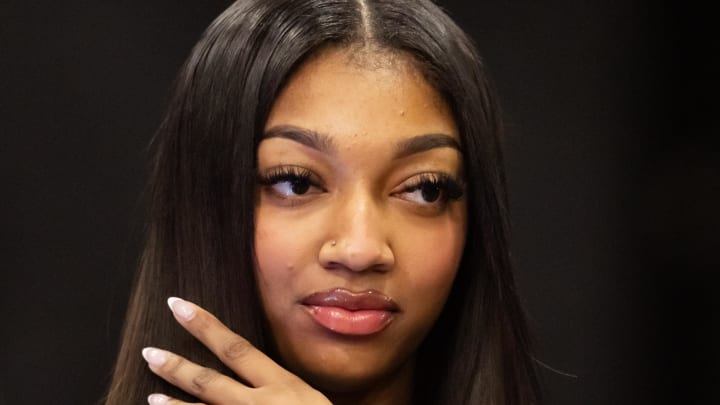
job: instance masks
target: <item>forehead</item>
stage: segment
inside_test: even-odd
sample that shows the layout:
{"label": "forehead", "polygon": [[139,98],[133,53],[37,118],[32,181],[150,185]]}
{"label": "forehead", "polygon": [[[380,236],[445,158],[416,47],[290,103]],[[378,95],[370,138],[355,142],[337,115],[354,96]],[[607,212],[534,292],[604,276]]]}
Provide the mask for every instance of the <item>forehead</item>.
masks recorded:
{"label": "forehead", "polygon": [[443,133],[458,139],[457,128],[447,105],[440,95],[427,81],[412,59],[406,55],[376,50],[344,48],[328,48],[311,57],[295,71],[275,101],[266,124],[265,130],[278,125],[294,125],[342,138],[355,138],[370,134],[373,139],[401,138],[426,133]]}

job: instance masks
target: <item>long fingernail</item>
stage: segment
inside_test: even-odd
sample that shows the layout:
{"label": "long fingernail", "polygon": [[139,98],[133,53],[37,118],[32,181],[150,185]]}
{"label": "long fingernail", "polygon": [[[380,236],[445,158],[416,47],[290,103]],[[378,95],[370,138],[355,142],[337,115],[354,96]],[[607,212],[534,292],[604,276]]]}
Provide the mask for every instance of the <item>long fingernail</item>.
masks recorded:
{"label": "long fingernail", "polygon": [[151,365],[156,367],[160,367],[166,362],[168,357],[167,352],[159,349],[147,347],[142,350],[142,355],[147,362]]}
{"label": "long fingernail", "polygon": [[170,398],[162,394],[150,394],[148,397],[148,403],[151,405],[160,405],[167,404]]}
{"label": "long fingernail", "polygon": [[186,321],[192,320],[195,315],[195,311],[192,304],[179,298],[175,297],[170,297],[167,301],[168,305],[173,313],[182,319]]}

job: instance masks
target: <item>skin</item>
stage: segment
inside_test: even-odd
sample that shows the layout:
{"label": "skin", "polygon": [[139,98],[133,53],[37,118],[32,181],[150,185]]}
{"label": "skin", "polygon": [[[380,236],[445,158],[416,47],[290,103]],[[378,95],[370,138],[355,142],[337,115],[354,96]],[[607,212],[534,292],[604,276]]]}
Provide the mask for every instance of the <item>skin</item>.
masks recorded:
{"label": "skin", "polygon": [[[180,299],[171,302],[176,319],[255,389],[159,349],[145,349],[144,356],[155,373],[209,403],[239,403],[238,398],[254,398],[257,403],[322,403],[329,400],[304,381],[324,392],[334,403],[399,404],[410,402],[415,352],[441,312],[457,272],[465,241],[466,205],[463,196],[433,198],[412,185],[440,175],[462,182],[462,154],[449,141],[459,144],[458,130],[445,103],[407,56],[379,51],[330,48],[319,53],[299,67],[276,99],[265,127],[266,137],[258,148],[258,172],[261,179],[279,171],[308,173],[310,179],[297,188],[287,177],[262,181],[258,189],[255,241],[258,288],[282,367],[252,347],[199,307]],[[301,301],[311,293],[340,287],[357,292],[373,289],[391,298],[400,308],[381,331],[363,336],[340,335],[317,324]],[[403,150],[402,146],[431,133],[443,142]],[[288,130],[316,134],[314,142],[288,135]],[[150,403],[170,403],[174,400],[156,395]],[[187,308],[192,316],[181,316]]]}

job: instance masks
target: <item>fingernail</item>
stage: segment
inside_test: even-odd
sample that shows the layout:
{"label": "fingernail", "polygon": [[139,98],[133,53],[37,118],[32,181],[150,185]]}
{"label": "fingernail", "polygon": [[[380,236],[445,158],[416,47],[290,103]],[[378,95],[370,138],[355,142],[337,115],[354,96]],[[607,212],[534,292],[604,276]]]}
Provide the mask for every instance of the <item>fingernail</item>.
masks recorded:
{"label": "fingernail", "polygon": [[163,365],[167,360],[168,354],[164,351],[159,349],[147,347],[142,350],[142,355],[147,362],[151,365],[155,367],[159,367]]}
{"label": "fingernail", "polygon": [[170,398],[162,394],[152,394],[148,396],[148,403],[151,405],[160,405],[167,404],[169,399]]}
{"label": "fingernail", "polygon": [[170,297],[167,301],[168,305],[173,313],[182,319],[186,321],[192,320],[195,315],[195,311],[192,304],[179,298],[175,297]]}

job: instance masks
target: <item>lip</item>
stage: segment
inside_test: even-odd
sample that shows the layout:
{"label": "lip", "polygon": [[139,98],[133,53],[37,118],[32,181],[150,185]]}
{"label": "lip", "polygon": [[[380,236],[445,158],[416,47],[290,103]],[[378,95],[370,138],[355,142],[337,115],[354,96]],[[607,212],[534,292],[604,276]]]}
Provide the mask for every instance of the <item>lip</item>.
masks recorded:
{"label": "lip", "polygon": [[313,320],[322,327],[335,333],[345,335],[359,336],[375,334],[383,330],[393,321],[395,313],[399,312],[399,307],[392,298],[376,290],[367,290],[360,292],[355,292],[342,288],[336,288],[314,293],[304,298],[301,303],[308,311]]}

